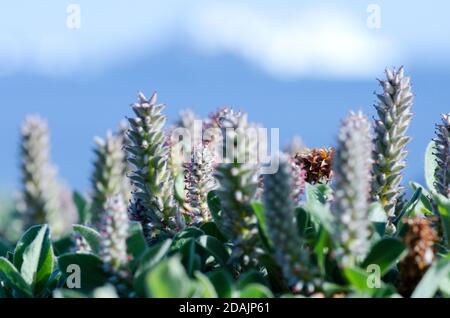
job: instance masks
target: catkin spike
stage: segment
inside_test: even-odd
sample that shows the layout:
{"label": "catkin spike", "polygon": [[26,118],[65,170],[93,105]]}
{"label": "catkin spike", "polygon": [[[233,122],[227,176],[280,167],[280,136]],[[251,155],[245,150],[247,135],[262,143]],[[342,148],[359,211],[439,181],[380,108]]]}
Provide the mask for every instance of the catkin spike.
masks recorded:
{"label": "catkin spike", "polygon": [[407,152],[405,148],[410,139],[405,133],[410,123],[412,116],[413,95],[411,89],[410,78],[405,76],[403,66],[396,70],[386,69],[386,80],[380,80],[380,84],[383,89],[383,93],[378,95],[378,102],[375,106],[378,116],[374,123],[375,127],[373,177],[372,195],[373,199],[380,201],[390,219],[395,217],[396,206],[403,191],[401,185]]}
{"label": "catkin spike", "polygon": [[334,157],[333,164],[334,177],[335,179],[334,190],[335,198],[332,206],[332,210],[336,217],[337,223],[335,235],[336,239],[340,244],[341,249],[340,253],[342,263],[346,266],[351,266],[355,265],[355,261],[366,255],[369,245],[370,226],[368,209],[370,197],[372,156],[372,145],[370,132],[371,128],[369,121],[361,112],[357,113],[351,112],[345,119],[342,124],[338,136],[338,143]]}
{"label": "catkin spike", "polygon": [[105,204],[103,213],[101,213],[99,228],[101,237],[100,248],[100,258],[103,263],[103,268],[105,272],[109,274],[109,280],[117,289],[121,295],[126,295],[128,290],[132,283],[132,274],[128,266],[129,259],[127,249],[127,242],[129,227],[129,223],[127,207],[121,195],[120,194],[112,197],[108,197]]}
{"label": "catkin spike", "polygon": [[102,212],[105,204],[108,197],[114,196],[120,194],[127,203],[130,199],[131,195],[131,187],[127,175],[127,166],[125,161],[124,140],[122,134],[115,135],[109,130],[105,139],[98,137],[95,138],[96,147],[94,151],[95,152],[94,171],[91,179],[92,187],[92,200],[93,224],[98,224]]}
{"label": "catkin spike", "polygon": [[126,147],[129,162],[134,165],[134,169],[130,176],[131,181],[134,188],[133,201],[130,207],[130,215],[132,219],[141,222],[149,245],[160,236],[172,236],[184,226],[184,220],[175,204],[173,189],[173,179],[168,165],[169,155],[169,149],[163,129],[166,119],[162,112],[164,105],[156,103],[156,92],[149,100],[140,92],[139,102],[131,106],[136,116],[129,119],[130,127],[128,134],[130,144]]}
{"label": "catkin spike", "polygon": [[263,200],[265,208],[267,229],[271,241],[274,247],[274,256],[276,261],[282,270],[283,274],[287,281],[289,286],[295,290],[304,290],[311,294],[315,289],[315,276],[314,269],[311,265],[308,253],[303,249],[304,243],[298,233],[297,220],[295,214],[295,201],[292,197],[293,190],[296,186],[293,176],[293,166],[290,158],[286,155],[280,155],[279,160],[279,170],[274,174],[268,174],[264,176],[264,189]]}
{"label": "catkin spike", "polygon": [[213,175],[214,171],[214,163],[213,156],[209,148],[203,144],[193,149],[190,162],[184,165],[185,169],[185,177],[186,199],[190,209],[189,213],[193,224],[200,224],[211,220],[211,214],[208,207],[207,198],[208,193],[217,187],[217,182]]}
{"label": "catkin spike", "polygon": [[436,125],[436,138],[434,139],[435,145],[435,153],[437,164],[435,171],[435,186],[438,192],[446,197],[450,197],[450,114],[441,114],[442,123]]}
{"label": "catkin spike", "polygon": [[32,225],[48,223],[54,236],[58,237],[66,231],[69,225],[65,221],[59,200],[60,199],[61,191],[57,178],[57,172],[50,159],[50,140],[48,126],[46,121],[37,115],[27,116],[22,126],[21,133],[21,162],[22,188],[20,196],[19,209],[24,215],[24,225],[26,229]]}
{"label": "catkin spike", "polygon": [[126,241],[128,236],[129,222],[127,212],[127,208],[121,195],[120,194],[115,196],[107,198],[104,207],[104,211],[101,215],[99,228],[101,237],[100,250],[100,256],[107,271],[113,273],[117,273],[125,267],[128,262],[127,249]]}
{"label": "catkin spike", "polygon": [[257,221],[250,203],[254,196],[257,188],[258,176],[258,167],[256,163],[249,160],[257,144],[257,139],[250,135],[247,130],[249,127],[246,114],[227,108],[220,112],[216,121],[220,127],[222,132],[224,162],[218,165],[215,175],[219,183],[219,187],[216,193],[220,198],[222,209],[221,221],[219,225],[222,230],[230,239],[233,243],[232,257],[239,260],[243,266],[251,265],[256,263],[257,257],[261,252]]}

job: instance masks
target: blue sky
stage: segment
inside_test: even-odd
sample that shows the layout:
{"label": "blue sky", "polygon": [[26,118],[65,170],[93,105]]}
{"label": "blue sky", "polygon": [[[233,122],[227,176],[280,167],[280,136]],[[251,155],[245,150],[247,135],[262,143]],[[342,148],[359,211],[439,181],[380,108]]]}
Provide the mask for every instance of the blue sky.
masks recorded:
{"label": "blue sky", "polygon": [[[75,188],[84,190],[88,188],[92,157],[93,137],[103,134],[130,113],[129,105],[136,100],[137,91],[148,94],[157,89],[161,103],[166,103],[169,119],[173,120],[180,109],[190,107],[203,116],[218,107],[228,105],[247,111],[251,119],[269,127],[280,127],[281,143],[287,143],[293,135],[300,135],[308,146],[332,145],[341,119],[350,109],[363,111],[373,117],[374,91],[379,89],[376,78],[382,77],[384,66],[404,65],[407,74],[411,76],[416,97],[414,108],[415,115],[409,132],[413,138],[409,146],[407,178],[422,180],[423,153],[441,113],[449,111],[450,89],[450,2],[442,0],[431,3],[423,1],[320,1],[273,1],[114,1],[114,6],[108,1],[1,1],[0,6],[0,144],[0,188],[11,189],[18,184],[18,127],[26,113],[38,113],[48,118],[52,134],[53,160],[59,167],[61,177]],[[368,28],[367,21],[373,11],[367,10],[370,4],[375,4],[380,14],[380,28]],[[79,8],[80,29],[67,28],[67,19],[73,17],[72,2]]]}

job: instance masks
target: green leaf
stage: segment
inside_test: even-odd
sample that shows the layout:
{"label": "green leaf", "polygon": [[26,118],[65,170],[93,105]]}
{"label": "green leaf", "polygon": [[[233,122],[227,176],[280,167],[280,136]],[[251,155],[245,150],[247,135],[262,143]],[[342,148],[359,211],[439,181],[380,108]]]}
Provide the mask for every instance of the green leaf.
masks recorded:
{"label": "green leaf", "polygon": [[394,224],[398,225],[398,229],[397,233],[401,233],[401,227],[404,225],[402,221],[401,223],[402,218],[408,218],[412,217],[416,206],[419,202],[422,194],[422,189],[420,186],[414,193],[410,200],[407,202],[397,217],[394,222]]}
{"label": "green leaf", "polygon": [[247,285],[242,289],[238,291],[238,295],[236,295],[240,298],[273,298],[273,294],[272,293],[266,286],[258,284],[251,284]]}
{"label": "green leaf", "polygon": [[257,218],[258,222],[258,227],[261,239],[264,244],[269,250],[272,249],[272,244],[269,238],[267,228],[265,213],[263,204],[260,202],[255,201],[251,203],[252,208]]}
{"label": "green leaf", "polygon": [[318,238],[316,243],[314,247],[314,249],[317,259],[318,264],[322,274],[325,274],[326,270],[325,268],[326,252],[326,246],[328,245],[329,239],[329,233],[323,228],[321,228],[319,232]]}
{"label": "green leaf", "polygon": [[444,277],[439,286],[441,293],[443,293],[444,297],[449,298],[450,298],[450,275],[446,276],[448,277]]}
{"label": "green leaf", "polygon": [[450,250],[450,199],[447,198],[441,195],[436,193],[433,197],[438,207],[438,211],[440,216],[441,223],[444,235],[447,248],[449,248]]}
{"label": "green leaf", "polygon": [[132,258],[130,264],[130,268],[134,269],[138,266],[138,262],[143,255],[147,249],[147,245],[142,229],[141,225],[138,223],[133,223],[129,229],[129,235],[126,242],[127,246],[127,252]]}
{"label": "green leaf", "polygon": [[94,229],[90,227],[78,224],[77,225],[73,225],[73,230],[84,238],[95,254],[98,254],[100,250],[101,235]]}
{"label": "green leaf", "polygon": [[39,293],[45,286],[53,271],[54,259],[53,249],[50,238],[50,232],[47,225],[38,225],[30,228],[22,237],[16,246],[14,254],[14,264],[17,269],[20,269],[20,272],[23,278],[32,289],[34,293]]}
{"label": "green leaf", "polygon": [[430,202],[431,196],[431,195],[423,186],[416,182],[410,182],[411,189],[412,188],[415,192],[418,188],[422,188],[422,192],[420,200],[424,208],[431,212],[433,211],[433,207],[431,201]]}
{"label": "green leaf", "polygon": [[189,278],[185,270],[180,261],[179,257],[175,256],[169,259],[166,259],[161,262],[146,275],[146,289],[148,297],[159,298],[183,298],[190,297],[195,290],[195,286]]}
{"label": "green leaf", "polygon": [[168,239],[164,241],[152,246],[153,247],[148,248],[140,259],[139,266],[138,270],[136,272],[136,276],[138,276],[149,270],[158,264],[167,255],[170,250],[172,243],[172,239]]}
{"label": "green leaf", "polygon": [[437,163],[435,153],[434,155],[435,149],[435,145],[434,141],[431,141],[428,145],[426,150],[425,157],[425,176],[426,184],[429,190],[433,192],[437,192],[434,183],[435,185],[435,170],[437,166]]}
{"label": "green leaf", "polygon": [[309,225],[310,225],[310,218],[309,214],[302,208],[300,207],[296,209],[297,223],[298,230],[299,234],[301,237],[305,237],[305,234]]}
{"label": "green leaf", "polygon": [[103,265],[101,260],[97,256],[92,254],[74,253],[70,253],[62,255],[58,258],[59,267],[62,275],[66,278],[75,272],[71,272],[71,268],[67,268],[71,265],[78,265],[80,270],[80,274],[81,284],[80,288],[76,290],[86,293],[91,291],[96,288],[102,286],[107,282],[108,278],[102,267]]}
{"label": "green leaf", "polygon": [[316,233],[319,231],[320,227],[322,227],[331,235],[334,231],[334,218],[330,210],[329,206],[318,202],[310,202],[301,206],[301,208],[305,210],[307,214],[311,217],[311,220],[315,227]]}
{"label": "green leaf", "polygon": [[135,275],[134,286],[136,293],[139,297],[146,297],[146,274],[157,265],[166,257],[170,250],[172,243],[171,239],[166,240],[154,245],[146,250],[139,260],[137,269]]}
{"label": "green leaf", "polygon": [[237,283],[237,288],[240,289],[244,289],[247,285],[254,284],[259,284],[263,285],[267,284],[267,280],[263,277],[261,273],[254,270],[249,270],[251,271],[244,272],[240,277]]}
{"label": "green leaf", "polygon": [[224,243],[228,242],[228,239],[224,236],[220,230],[214,222],[206,222],[200,226],[200,229],[207,235],[208,235],[212,236],[216,238],[220,241]]}
{"label": "green leaf", "polygon": [[211,213],[216,224],[221,224],[221,205],[220,200],[216,194],[214,190],[208,193],[207,197],[207,201],[209,209]]}
{"label": "green leaf", "polygon": [[73,247],[73,238],[69,235],[59,238],[55,241],[53,241],[53,247],[55,256],[59,256],[63,254],[71,252]]}
{"label": "green leaf", "polygon": [[55,298],[59,298],[76,299],[87,298],[87,296],[80,292],[72,290],[73,289],[58,289],[53,292],[53,297]]}
{"label": "green leaf", "polygon": [[181,255],[181,260],[186,269],[189,276],[193,276],[193,275],[195,271],[200,269],[201,263],[200,265],[201,261],[200,257],[196,254],[196,241],[192,238],[190,238],[190,239],[186,241],[184,245],[180,248],[179,252]]}
{"label": "green leaf", "polygon": [[181,203],[184,202],[185,198],[185,188],[184,177],[184,173],[180,173],[175,179],[174,184],[174,190],[176,200]]}
{"label": "green leaf", "polygon": [[214,286],[207,276],[202,273],[198,271],[194,274],[197,284],[197,289],[194,294],[194,297],[206,298],[210,299],[213,298],[218,298],[218,295],[216,291]]}
{"label": "green leaf", "polygon": [[325,204],[327,203],[327,199],[330,195],[332,191],[330,187],[328,185],[324,184],[320,184],[312,185],[308,183],[306,183],[305,192],[306,197],[306,201],[309,203],[316,203]]}
{"label": "green leaf", "polygon": [[86,224],[91,218],[90,211],[90,207],[83,195],[76,191],[73,194],[73,200],[77,208],[78,214],[78,222],[82,224]]}
{"label": "green leaf", "polygon": [[372,248],[367,256],[361,266],[364,269],[373,264],[378,265],[382,276],[388,272],[397,262],[401,257],[405,251],[406,247],[401,241],[395,238],[384,238],[376,243]]}
{"label": "green leaf", "polygon": [[214,286],[219,298],[230,298],[232,297],[233,285],[233,281],[232,277],[226,270],[222,269],[216,271],[208,273],[208,275],[209,279]]}
{"label": "green leaf", "polygon": [[365,293],[372,294],[373,290],[369,288],[368,283],[368,281],[369,277],[367,272],[359,268],[345,268],[343,272],[345,276],[350,283],[352,288],[353,288],[360,292]]}
{"label": "green leaf", "polygon": [[191,239],[196,239],[201,236],[205,233],[199,229],[195,227],[189,227],[187,228],[186,228],[175,236],[172,246],[172,251],[176,252],[178,250],[183,247],[183,246],[186,242],[187,241]]}
{"label": "green leaf", "polygon": [[32,291],[30,287],[18,271],[10,261],[3,257],[0,257],[0,278],[5,281],[10,288],[14,289],[25,296],[32,297]]}
{"label": "green leaf", "polygon": [[203,235],[197,239],[197,243],[203,248],[211,255],[215,258],[217,262],[223,266],[227,263],[229,258],[229,254],[227,250],[224,246],[222,242],[211,236],[205,235]]}
{"label": "green leaf", "polygon": [[414,291],[411,297],[414,298],[432,298],[436,293],[439,289],[440,284],[448,278],[450,274],[450,254],[448,256],[437,261],[429,268],[420,282]]}

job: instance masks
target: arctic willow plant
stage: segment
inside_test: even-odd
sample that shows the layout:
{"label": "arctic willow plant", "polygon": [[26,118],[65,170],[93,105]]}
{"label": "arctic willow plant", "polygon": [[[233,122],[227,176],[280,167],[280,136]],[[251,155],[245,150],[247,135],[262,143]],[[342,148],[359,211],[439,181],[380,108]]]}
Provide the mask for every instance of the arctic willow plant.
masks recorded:
{"label": "arctic willow plant", "polygon": [[362,257],[366,254],[369,247],[369,240],[370,229],[368,207],[370,197],[371,175],[372,157],[371,159],[372,145],[370,131],[371,127],[367,117],[360,113],[351,113],[344,119],[338,135],[338,142],[333,161],[333,168],[335,181],[334,185],[335,197],[332,207],[333,212],[337,220],[335,232],[335,236],[341,248],[340,254],[342,263],[346,266],[351,266],[355,265],[355,261]]}
{"label": "arctic willow plant", "polygon": [[123,135],[119,134],[115,135],[109,130],[105,139],[98,137],[95,138],[96,147],[94,151],[95,153],[94,170],[91,181],[92,183],[92,200],[93,224],[98,224],[102,212],[103,212],[105,204],[108,198],[120,194],[126,203],[130,199],[131,193],[131,187],[127,175],[127,167],[125,159],[126,155],[124,149],[124,141]]}
{"label": "arctic willow plant", "polygon": [[157,104],[157,96],[155,92],[149,100],[140,92],[138,102],[131,106],[136,116],[129,119],[130,127],[128,134],[130,144],[126,147],[129,161],[135,168],[130,177],[134,189],[133,196],[133,201],[130,208],[130,215],[132,219],[138,221],[142,224],[147,241],[151,243],[159,236],[172,236],[184,226],[184,221],[175,204],[173,181],[168,165],[169,149],[163,129],[166,119],[162,112],[164,104]]}
{"label": "arctic willow plant", "polygon": [[442,114],[442,123],[436,125],[436,138],[434,139],[435,147],[435,154],[437,165],[435,171],[435,186],[438,192],[447,197],[450,197],[450,114]]}
{"label": "arctic willow plant", "polygon": [[256,192],[258,180],[258,164],[250,160],[255,154],[257,143],[257,136],[250,134],[248,130],[250,126],[247,121],[247,114],[227,108],[222,110],[217,117],[217,122],[222,132],[224,162],[218,165],[215,175],[219,183],[219,187],[216,192],[221,202],[221,219],[218,225],[233,243],[232,257],[239,260],[241,264],[245,266],[256,263],[257,257],[261,251],[257,219],[250,204]]}
{"label": "arctic willow plant", "polygon": [[21,133],[21,162],[22,188],[20,196],[19,208],[24,214],[24,227],[27,228],[33,225],[48,223],[55,236],[60,236],[66,230],[66,226],[59,201],[61,190],[58,182],[56,169],[50,161],[50,149],[49,132],[47,122],[39,116],[28,116],[22,126]]}
{"label": "arctic willow plant", "polygon": [[378,103],[375,107],[379,116],[375,121],[374,155],[372,196],[376,200],[380,201],[390,219],[395,217],[396,206],[399,202],[403,189],[400,185],[402,178],[402,172],[405,167],[405,158],[407,154],[405,147],[410,139],[405,133],[410,123],[412,116],[411,110],[413,102],[413,96],[411,89],[410,78],[405,76],[403,66],[396,70],[386,69],[386,80],[379,80],[384,92],[378,95]]}
{"label": "arctic willow plant", "polygon": [[214,171],[214,160],[210,149],[205,145],[201,145],[193,149],[190,162],[184,165],[185,169],[185,177],[186,199],[189,209],[189,216],[191,220],[191,223],[200,224],[211,220],[211,213],[210,213],[207,201],[207,196],[210,191],[216,188],[217,182],[213,175]]}
{"label": "arctic willow plant", "polygon": [[303,177],[299,172],[292,163],[288,156],[283,154],[279,156],[279,168],[277,173],[273,174],[268,174],[264,176],[264,191],[263,198],[265,209],[267,229],[271,241],[274,247],[274,257],[290,287],[295,291],[304,291],[308,293],[314,292],[315,288],[315,270],[310,261],[308,252],[304,249],[304,241],[299,237],[297,221],[295,213],[296,202],[292,196],[293,190],[297,186],[295,180]]}

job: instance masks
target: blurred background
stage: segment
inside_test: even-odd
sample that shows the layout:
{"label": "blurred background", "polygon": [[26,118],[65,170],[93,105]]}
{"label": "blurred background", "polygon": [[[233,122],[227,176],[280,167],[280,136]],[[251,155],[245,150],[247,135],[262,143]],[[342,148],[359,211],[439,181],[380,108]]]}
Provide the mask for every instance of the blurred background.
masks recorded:
{"label": "blurred background", "polygon": [[415,95],[414,118],[409,131],[413,138],[409,146],[407,180],[423,181],[423,155],[441,113],[450,111],[450,2],[445,0],[427,1],[398,0],[394,1],[301,1],[228,0],[218,1],[187,0],[141,1],[72,0],[11,1],[1,0],[0,8],[0,193],[10,193],[19,183],[18,155],[19,125],[27,113],[38,113],[48,119],[52,134],[52,155],[62,178],[79,191],[88,191],[94,135],[103,136],[108,128],[116,128],[120,120],[130,113],[129,105],[134,102],[139,90],[148,95],[157,89],[160,102],[167,104],[166,114],[172,122],[182,108],[190,108],[203,117],[218,107],[227,105],[247,111],[251,120],[259,122],[269,128],[280,128],[281,144],[287,144],[294,135],[300,135],[308,147],[332,146],[340,120],[350,110],[364,110],[371,118],[374,114],[375,91],[379,91],[378,78],[382,78],[385,67],[404,65],[407,74],[411,76]]}

